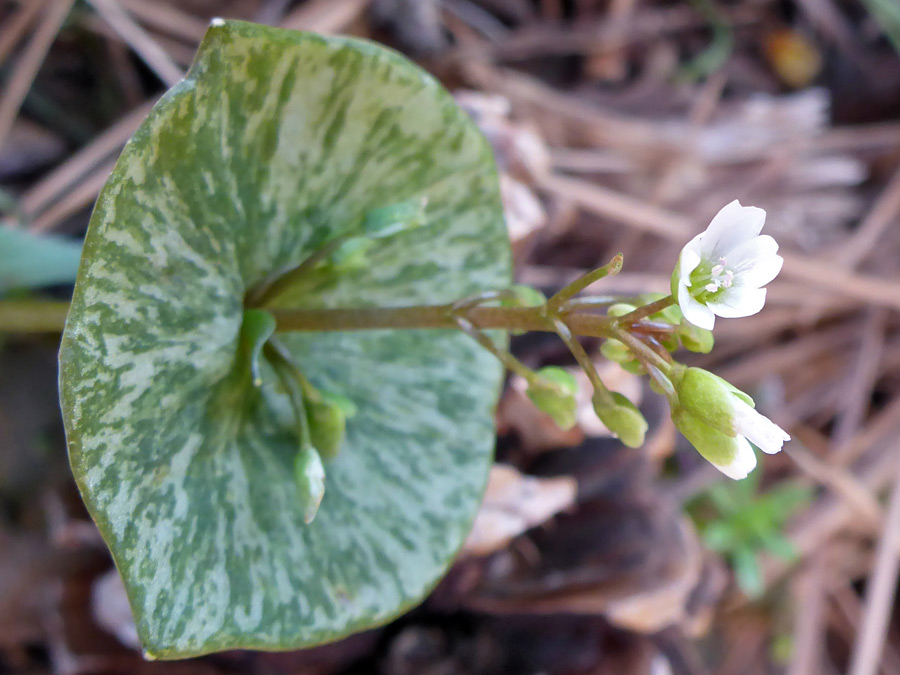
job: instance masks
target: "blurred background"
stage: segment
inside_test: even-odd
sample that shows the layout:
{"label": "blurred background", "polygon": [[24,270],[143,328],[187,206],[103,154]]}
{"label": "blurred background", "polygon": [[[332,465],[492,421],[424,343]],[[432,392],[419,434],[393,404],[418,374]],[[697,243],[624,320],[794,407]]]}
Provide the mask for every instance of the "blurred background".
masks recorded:
{"label": "blurred background", "polygon": [[[718,373],[754,396],[760,408],[795,438],[744,482],[730,482],[699,457],[674,430],[664,403],[633,376],[597,356],[603,377],[642,406],[652,426],[645,448],[631,451],[610,437],[591,412],[587,384],[579,428],[563,433],[528,404],[520,382],[510,378],[498,410],[498,461],[473,532],[456,565],[423,605],[389,625],[313,651],[278,654],[234,652],[177,663],[143,662],[120,582],[70,479],[56,395],[56,335],[0,334],[0,673],[273,673],[419,675],[548,673],[609,675],[900,674],[900,616],[895,608],[900,536],[900,1],[889,0],[0,0],[0,240],[0,295],[66,299],[93,202],[122,146],[163,91],[182,77],[211,17],[239,18],[291,28],[366,37],[400,50],[437,76],[477,121],[496,151],[519,281],[552,291],[621,250],[626,270],[597,292],[665,291],[679,250],[726,203],[736,198],[768,210],[767,232],[780,242],[786,262],[759,317],[717,321],[715,351],[683,358]],[[530,366],[572,365],[565,346],[551,336],[533,335],[515,338],[512,350]],[[26,233],[54,233],[57,239],[39,244]]]}

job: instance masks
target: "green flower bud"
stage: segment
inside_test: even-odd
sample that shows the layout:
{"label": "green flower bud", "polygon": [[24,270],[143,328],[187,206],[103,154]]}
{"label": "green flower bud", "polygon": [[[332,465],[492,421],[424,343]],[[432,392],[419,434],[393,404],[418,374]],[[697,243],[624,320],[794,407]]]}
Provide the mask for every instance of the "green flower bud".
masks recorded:
{"label": "green flower bud", "polygon": [[627,446],[633,448],[640,447],[643,443],[648,425],[644,417],[633,403],[625,396],[617,392],[612,392],[613,404],[609,405],[605,398],[595,393],[591,400],[597,416],[609,430]]}
{"label": "green flower bud", "polygon": [[309,525],[314,519],[317,513],[325,492],[325,472],[321,457],[314,447],[303,448],[297,455],[294,464],[294,476],[298,491],[299,500],[304,513],[304,522]]}
{"label": "green flower bud", "polygon": [[732,437],[736,434],[733,421],[734,413],[732,391],[725,381],[708,371],[698,368],[687,368],[673,378],[679,405],[682,409],[723,433]]}
{"label": "green flower bud", "polygon": [[624,343],[615,339],[607,339],[601,345],[599,350],[602,355],[609,360],[618,363],[625,370],[633,374],[644,374],[645,370],[638,360],[634,356]]}
{"label": "green flower bud", "polygon": [[315,448],[317,448],[322,458],[327,461],[337,456],[345,436],[346,418],[344,411],[336,404],[326,400],[315,402],[307,401],[305,406],[311,440]]}
{"label": "green flower bud", "polygon": [[702,455],[731,478],[745,478],[757,463],[750,442],[768,454],[778,453],[790,436],[770,420],[754,410],[752,398],[721,378],[700,368],[676,369],[673,373],[674,396],[672,413],[675,424]]}
{"label": "green flower bud", "polygon": [[678,329],[677,334],[681,341],[681,344],[688,350],[697,353],[709,353],[712,349],[714,345],[714,337],[711,331],[698,327],[684,321]]}
{"label": "green flower bud", "polygon": [[732,479],[743,479],[755,468],[757,461],[752,448],[744,437],[726,435],[685,410],[675,410],[672,416],[675,426],[704,458]]}
{"label": "green flower bud", "polygon": [[358,269],[367,266],[368,262],[367,257],[368,252],[374,243],[374,240],[361,236],[359,237],[353,237],[343,242],[329,257],[329,261],[333,267],[342,270]]}
{"label": "green flower bud", "polygon": [[607,316],[618,317],[623,316],[628,314],[636,309],[636,306],[626,303],[616,303],[607,308]]}
{"label": "green flower bud", "polygon": [[425,223],[425,208],[428,200],[422,199],[412,200],[370,210],[363,219],[363,230],[367,236],[374,239],[390,237],[401,232],[417,228]]}
{"label": "green flower bud", "polygon": [[530,384],[526,392],[529,398],[536,407],[550,416],[561,429],[568,430],[575,426],[576,420],[576,407],[575,394],[577,390],[577,383],[573,375],[561,368],[549,366],[536,371],[537,380]]}

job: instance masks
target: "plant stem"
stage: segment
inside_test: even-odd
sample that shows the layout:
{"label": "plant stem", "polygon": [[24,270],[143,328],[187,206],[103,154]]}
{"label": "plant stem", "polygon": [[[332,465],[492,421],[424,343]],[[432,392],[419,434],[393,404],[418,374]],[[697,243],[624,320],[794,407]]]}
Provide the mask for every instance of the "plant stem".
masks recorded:
{"label": "plant stem", "polygon": [[617,274],[621,271],[623,263],[623,257],[620,252],[606,265],[584,275],[575,280],[551,297],[547,304],[548,312],[553,313],[571,298],[595,282],[607,276],[612,276]]}
{"label": "plant stem", "polygon": [[35,300],[0,300],[0,332],[21,333],[51,333],[62,332],[69,309],[69,302],[65,301]]}
{"label": "plant stem", "polygon": [[557,317],[553,322],[557,333],[575,358],[577,362],[587,376],[592,385],[596,396],[600,398],[608,406],[613,406],[614,402],[611,393],[602,381],[591,358],[573,335],[567,324]]}
{"label": "plant stem", "polygon": [[312,271],[318,263],[324,260],[353,236],[346,234],[337,237],[323,245],[316,251],[298,265],[290,269],[280,272],[262,283],[255,289],[251,290],[247,296],[247,304],[251,307],[261,307],[268,301],[276,297],[283,291],[291,287],[297,280],[301,279]]}
{"label": "plant stem", "polygon": [[670,295],[655,301],[637,308],[631,312],[618,317],[617,322],[618,325],[630,325],[644,318],[659,312],[675,304],[674,296]]}
{"label": "plant stem", "polygon": [[671,370],[672,364],[654,350],[639,339],[627,331],[617,327],[614,332],[616,338],[625,343],[640,360],[651,363],[661,370],[664,374]]}
{"label": "plant stem", "polygon": [[[392,329],[458,329],[452,305],[424,305],[418,306],[391,308],[328,309],[268,309],[276,319],[278,332],[314,332]],[[547,332],[557,332],[552,319],[545,315],[545,307],[490,307],[478,306],[465,311],[464,316],[473,326],[481,330],[496,329]],[[589,337],[613,337],[613,318],[585,313],[574,313],[566,316],[567,325],[574,334]]]}
{"label": "plant stem", "polygon": [[471,322],[464,318],[458,316],[455,317],[457,326],[465,333],[474,339],[484,348],[496,357],[510,371],[521,376],[531,385],[536,379],[535,373],[508,352],[498,347],[490,337],[474,326]]}

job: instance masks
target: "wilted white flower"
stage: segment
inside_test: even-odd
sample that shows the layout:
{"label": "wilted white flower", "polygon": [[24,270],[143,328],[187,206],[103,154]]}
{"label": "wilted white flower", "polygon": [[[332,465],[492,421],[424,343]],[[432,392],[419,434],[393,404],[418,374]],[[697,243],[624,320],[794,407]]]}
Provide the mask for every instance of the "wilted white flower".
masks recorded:
{"label": "wilted white flower", "polygon": [[686,319],[694,325],[709,330],[713,329],[716,315],[727,318],[750,316],[760,311],[765,303],[766,291],[763,287],[777,276],[783,264],[783,258],[777,254],[778,244],[771,236],[759,234],[765,222],[765,210],[755,207],[744,207],[736,200],[724,207],[717,213],[706,230],[695,237],[684,247],[672,277],[672,291]]}
{"label": "wilted white flower", "polygon": [[710,372],[697,368],[688,368],[676,374],[675,383],[677,402],[673,407],[673,419],[677,427],[702,455],[722,472],[734,479],[743,479],[755,468],[757,461],[751,443],[767,454],[775,454],[782,449],[783,443],[790,440],[790,436],[776,424],[754,409],[752,398]]}

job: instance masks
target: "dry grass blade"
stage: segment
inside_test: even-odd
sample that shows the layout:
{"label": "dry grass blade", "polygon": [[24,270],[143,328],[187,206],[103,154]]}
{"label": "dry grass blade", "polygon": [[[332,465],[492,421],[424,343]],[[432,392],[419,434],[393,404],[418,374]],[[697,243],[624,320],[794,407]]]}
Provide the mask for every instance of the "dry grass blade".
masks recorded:
{"label": "dry grass blade", "polygon": [[858,228],[849,239],[841,244],[841,248],[836,258],[839,263],[851,268],[857,266],[881,239],[889,226],[900,221],[900,167],[898,167],[882,193]]}
{"label": "dry grass blade", "polygon": [[111,160],[96,169],[86,176],[63,198],[30,223],[31,230],[40,231],[45,231],[53,229],[65,219],[91,204],[96,198],[106,181],[115,164],[115,160]]}
{"label": "dry grass blade", "polygon": [[182,79],[184,73],[163,48],[114,0],[88,0],[93,7],[116,32],[141,58],[154,73],[169,87],[173,86]]}
{"label": "dry grass blade", "polygon": [[282,27],[297,30],[304,30],[325,33],[332,33],[341,31],[360,16],[369,4],[370,0],[312,0],[301,5],[286,16],[281,22]]}
{"label": "dry grass blade", "polygon": [[36,30],[13,70],[0,99],[0,149],[4,145],[13,123],[38,71],[41,66],[48,51],[70,10],[74,0],[51,0]]}
{"label": "dry grass blade", "polygon": [[147,115],[153,103],[151,100],[129,113],[107,130],[97,137],[87,146],[73,155],[63,164],[45,176],[33,187],[24,194],[20,200],[20,208],[28,219],[36,218],[74,184],[88,174],[98,164],[120,149]]}
{"label": "dry grass blade", "polygon": [[186,42],[191,45],[196,45],[203,37],[207,28],[207,22],[195,16],[170,5],[154,1],[140,0],[119,0],[122,6],[145,24]]}
{"label": "dry grass blade", "polygon": [[900,568],[900,470],[896,471],[887,517],[878,546],[875,567],[867,587],[864,614],[858,632],[850,667],[848,671],[849,675],[877,675],[883,649],[887,634],[891,611],[896,591],[898,572]]}
{"label": "dry grass blade", "polygon": [[44,7],[46,0],[33,0],[19,9],[16,13],[0,31],[0,64],[3,63],[31,25]]}

